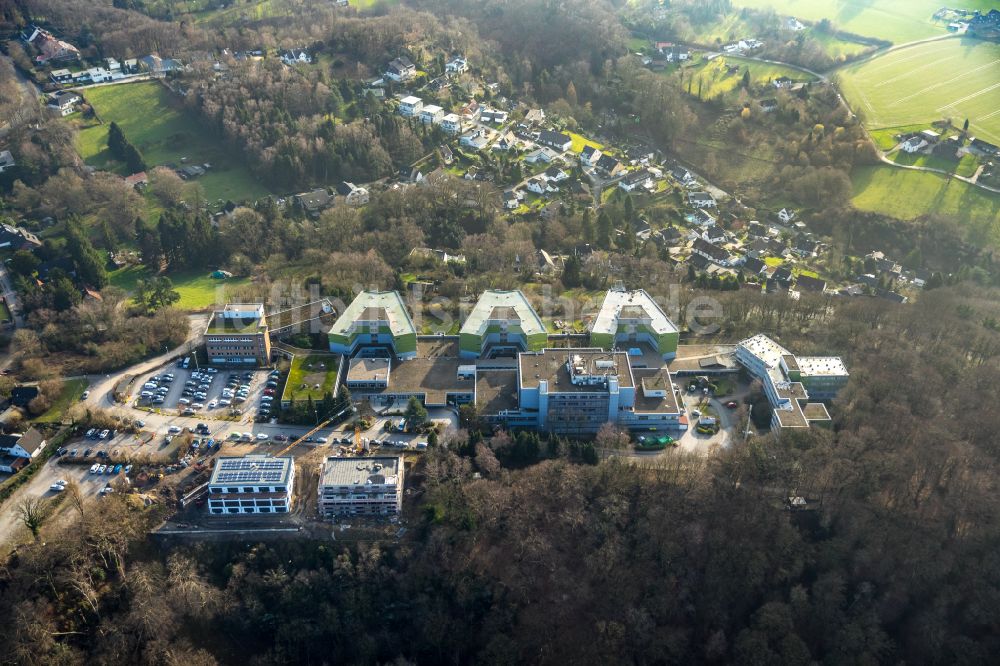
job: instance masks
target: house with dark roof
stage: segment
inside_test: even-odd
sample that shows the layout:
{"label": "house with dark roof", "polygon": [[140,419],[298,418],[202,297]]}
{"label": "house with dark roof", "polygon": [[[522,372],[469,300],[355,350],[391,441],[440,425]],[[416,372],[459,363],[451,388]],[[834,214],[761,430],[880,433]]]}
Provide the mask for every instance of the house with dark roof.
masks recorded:
{"label": "house with dark roof", "polygon": [[396,82],[404,82],[413,79],[416,75],[416,67],[412,61],[406,56],[401,56],[389,62],[384,76]]}
{"label": "house with dark roof", "polygon": [[677,166],[670,170],[672,178],[685,187],[689,187],[697,182],[693,174],[685,168]]}
{"label": "house with dark roof", "polygon": [[702,233],[702,238],[711,243],[722,243],[726,241],[727,235],[724,229],[723,229],[717,225],[713,225],[706,228]]}
{"label": "house with dark roof", "polygon": [[549,130],[542,130],[539,135],[537,142],[542,145],[548,146],[561,151],[566,151],[570,149],[572,145],[572,141],[571,137],[565,134]]}
{"label": "house with dark roof", "polygon": [[601,155],[596,164],[597,169],[609,177],[614,177],[619,175],[624,169],[624,167],[619,160],[605,153]]}
{"label": "house with dark roof", "polygon": [[603,154],[600,150],[592,146],[586,145],[580,155],[581,163],[586,166],[595,167]]}
{"label": "house with dark roof", "polygon": [[752,257],[747,257],[742,265],[742,269],[745,275],[760,275],[765,271],[767,267],[765,263],[759,259]]}
{"label": "house with dark roof", "polygon": [[792,287],[792,274],[789,268],[783,266],[776,268],[768,280],[768,292],[772,291],[771,284],[772,283],[782,290],[787,291]]}
{"label": "house with dark roof", "polygon": [[692,192],[688,194],[688,202],[690,206],[697,208],[712,208],[716,207],[716,200],[710,193],[701,191],[703,192]]}
{"label": "house with dark roof", "polygon": [[983,156],[1000,156],[1000,147],[977,138],[972,138],[969,145],[970,150]]}
{"label": "house with dark roof", "polygon": [[800,275],[796,280],[796,289],[801,292],[822,293],[826,290],[826,281],[806,275]]}
{"label": "house with dark roof", "polygon": [[26,408],[30,402],[40,394],[38,386],[30,385],[32,386],[17,386],[12,389],[10,400],[11,404],[16,407]]}
{"label": "house with dark roof", "polygon": [[727,250],[707,241],[702,238],[697,238],[692,245],[692,252],[705,258],[721,266],[731,266],[731,261],[730,255]]}
{"label": "house with dark roof", "polygon": [[12,251],[25,250],[32,250],[42,246],[42,242],[32,233],[21,227],[17,227],[7,224],[0,224],[0,249],[8,249]]}
{"label": "house with dark roof", "polygon": [[793,243],[792,252],[801,257],[812,257],[816,255],[818,244],[816,241],[805,237],[800,237]]}
{"label": "house with dark roof", "polygon": [[316,215],[333,204],[333,198],[327,190],[323,188],[317,188],[310,192],[295,195],[293,199],[307,214]]}
{"label": "house with dark roof", "polygon": [[639,170],[627,173],[618,183],[619,188],[627,192],[631,192],[637,188],[648,189],[652,187],[653,180],[651,175],[647,169],[640,169]]}

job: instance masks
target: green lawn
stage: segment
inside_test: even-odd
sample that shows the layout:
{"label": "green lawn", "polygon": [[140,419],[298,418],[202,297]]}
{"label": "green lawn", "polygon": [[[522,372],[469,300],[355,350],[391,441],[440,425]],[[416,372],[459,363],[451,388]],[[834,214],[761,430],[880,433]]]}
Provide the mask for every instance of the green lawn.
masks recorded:
{"label": "green lawn", "polygon": [[[186,271],[166,274],[172,281],[175,289],[181,296],[175,307],[185,310],[204,310],[216,305],[228,302],[227,294],[239,287],[250,284],[249,278],[233,278],[222,280],[210,278],[210,271]],[[151,272],[143,266],[131,266],[110,272],[110,284],[130,292],[134,290],[137,280],[151,277]]]}
{"label": "green lawn", "polygon": [[268,189],[255,180],[238,155],[222,144],[216,131],[206,126],[192,114],[179,107],[169,91],[157,82],[140,82],[93,88],[83,93],[105,124],[93,124],[80,130],[77,140],[78,151],[89,165],[127,175],[125,167],[112,158],[107,148],[108,125],[113,121],[121,126],[126,136],[140,151],[149,166],[172,164],[181,167],[183,157],[190,164],[210,164],[212,168],[195,182],[203,186],[207,200],[228,199],[239,201],[257,198],[268,193]]}
{"label": "green lawn", "polygon": [[949,116],[957,126],[969,118],[971,134],[993,143],[1000,143],[1000,82],[997,77],[1000,66],[1000,44],[968,39],[949,39],[898,50],[858,65],[846,67],[839,75],[842,90],[854,109],[860,113],[870,128],[881,128],[933,122]]}
{"label": "green lawn", "polygon": [[59,422],[66,411],[71,405],[79,400],[88,385],[87,379],[79,379],[66,380],[58,398],[54,401],[50,409],[34,420],[38,423],[52,423]]}
{"label": "green lawn", "polygon": [[874,211],[905,220],[914,219],[925,214],[936,213],[953,218],[965,226],[969,242],[1000,245],[1000,196],[994,195],[960,181],[939,175],[906,170],[888,166],[857,167],[852,173],[855,195],[852,202],[858,209]]}
{"label": "green lawn", "polygon": [[[797,81],[809,82],[814,81],[815,77],[790,67],[759,62],[735,56],[721,56],[706,62],[693,74],[692,94],[697,94],[700,86],[702,99],[710,99],[733,91],[741,85],[744,73],[749,68],[751,80],[755,85],[766,85],[775,78],[785,76]],[[740,70],[736,73],[728,73],[728,66],[737,66]]]}
{"label": "green lawn", "polygon": [[599,150],[603,150],[604,146],[599,143],[586,138],[579,134],[571,132],[567,132],[572,141],[571,151],[578,153],[582,152],[586,146],[591,146]]}
{"label": "green lawn", "polygon": [[970,154],[964,155],[960,161],[950,160],[936,155],[912,154],[898,151],[890,156],[891,160],[898,164],[909,166],[916,166],[937,169],[966,177],[972,176],[978,167],[978,161],[976,157]]}
{"label": "green lawn", "polygon": [[733,6],[763,9],[773,9],[782,15],[791,15],[805,21],[818,21],[827,17],[840,29],[857,34],[888,40],[898,44],[934,36],[945,33],[947,23],[935,22],[932,17],[944,5],[971,10],[987,10],[997,7],[995,0],[968,0],[950,5],[939,0],[733,0]]}
{"label": "green lawn", "polygon": [[[338,357],[331,355],[309,355],[307,356],[295,356],[292,361],[282,397],[282,402],[293,400],[307,400],[311,396],[314,401],[322,400],[325,394],[334,392],[338,366]],[[307,388],[301,388],[304,383]],[[318,384],[320,388],[314,388]]]}
{"label": "green lawn", "polygon": [[807,37],[816,41],[830,57],[843,63],[843,58],[859,54],[872,47],[867,46],[858,42],[846,41],[828,33],[812,28],[808,28],[804,33]]}

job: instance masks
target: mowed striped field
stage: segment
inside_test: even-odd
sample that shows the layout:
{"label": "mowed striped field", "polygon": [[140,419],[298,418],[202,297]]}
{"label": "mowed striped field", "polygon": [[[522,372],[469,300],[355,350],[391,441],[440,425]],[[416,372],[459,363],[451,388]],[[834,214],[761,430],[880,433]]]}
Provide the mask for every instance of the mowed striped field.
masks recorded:
{"label": "mowed striped field", "polygon": [[950,117],[958,127],[968,118],[970,125],[970,134],[993,143],[1000,143],[1000,44],[967,38],[956,38],[921,44],[901,49],[845,69],[839,74],[842,91],[853,108],[861,113],[869,129],[875,129],[925,123]]}

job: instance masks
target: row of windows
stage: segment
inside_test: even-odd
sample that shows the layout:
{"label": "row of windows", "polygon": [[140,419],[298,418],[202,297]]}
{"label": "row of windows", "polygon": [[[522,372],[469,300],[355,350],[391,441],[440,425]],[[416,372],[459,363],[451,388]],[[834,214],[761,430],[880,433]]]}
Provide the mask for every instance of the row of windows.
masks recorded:
{"label": "row of windows", "polygon": [[246,514],[259,513],[287,513],[287,508],[282,506],[273,508],[266,507],[250,508],[230,508],[226,509],[218,508],[211,508],[211,514],[220,514],[224,513],[233,514],[248,513]]}
{"label": "row of windows", "polygon": [[234,487],[227,487],[213,486],[209,488],[211,494],[238,493],[283,492],[287,492],[287,486],[256,486]]}
{"label": "row of windows", "polygon": [[266,500],[210,500],[210,506],[223,506],[227,507],[238,506],[250,507],[255,506],[287,506],[287,500]]}

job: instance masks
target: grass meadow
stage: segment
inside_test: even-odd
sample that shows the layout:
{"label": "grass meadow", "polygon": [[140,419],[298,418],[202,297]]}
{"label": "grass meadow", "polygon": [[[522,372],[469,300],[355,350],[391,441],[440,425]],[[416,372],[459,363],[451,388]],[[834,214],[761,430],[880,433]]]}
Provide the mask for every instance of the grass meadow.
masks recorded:
{"label": "grass meadow", "polygon": [[870,129],[927,123],[950,116],[959,127],[967,117],[970,122],[970,134],[994,143],[1000,143],[1000,80],[996,77],[1000,69],[1000,44],[970,39],[952,39],[923,44],[889,53],[856,66],[847,67],[840,74],[841,88],[854,109],[860,112]]}
{"label": "grass meadow", "polygon": [[957,220],[967,231],[967,240],[984,244],[1000,245],[1000,198],[966,183],[937,174],[900,169],[889,166],[857,167],[852,173],[855,195],[852,201],[857,208],[881,213],[905,220],[913,220],[931,211]]}
{"label": "grass meadow", "polygon": [[197,179],[209,201],[226,200],[243,201],[267,194],[267,189],[256,181],[239,156],[223,145],[217,134],[190,113],[177,105],[170,92],[157,82],[141,82],[92,88],[83,93],[104,124],[94,123],[79,130],[77,147],[86,164],[128,176],[125,166],[115,161],[107,149],[108,127],[113,120],[121,126],[126,136],[139,150],[150,167],[171,164],[180,166],[184,157],[190,165],[208,163],[213,166],[206,175]]}
{"label": "grass meadow", "polygon": [[[804,21],[817,21],[826,18],[832,21],[838,28],[855,34],[882,39],[900,44],[945,34],[947,23],[934,21],[933,16],[945,3],[940,0],[733,0],[734,7],[748,7],[760,9],[773,9],[782,15],[794,16]],[[987,10],[998,7],[995,0],[964,0],[951,6],[971,10]]]}

